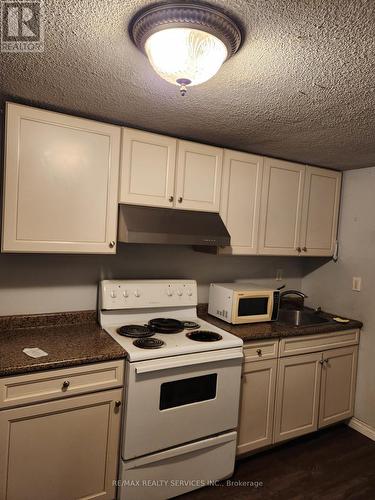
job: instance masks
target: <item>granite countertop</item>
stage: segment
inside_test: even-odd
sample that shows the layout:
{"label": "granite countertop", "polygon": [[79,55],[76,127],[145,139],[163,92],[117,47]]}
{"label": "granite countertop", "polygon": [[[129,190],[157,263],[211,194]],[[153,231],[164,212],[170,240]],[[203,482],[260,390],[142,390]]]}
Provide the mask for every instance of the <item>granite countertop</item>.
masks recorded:
{"label": "granite countertop", "polygon": [[340,323],[333,320],[336,315],[330,314],[322,311],[320,314],[330,322],[305,326],[293,326],[277,321],[271,322],[251,323],[247,324],[235,325],[225,322],[209,314],[208,313],[208,304],[199,304],[198,309],[198,317],[212,324],[217,327],[229,332],[239,337],[245,341],[271,339],[295,336],[309,335],[355,329],[360,329],[364,325],[359,321],[350,319],[348,323]]}
{"label": "granite countertop", "polygon": [[[0,376],[5,376],[66,367],[125,358],[127,352],[118,344],[97,324],[95,311],[77,312],[24,316],[14,316],[0,317]],[[48,356],[37,358],[31,358],[21,351],[27,347],[38,347],[48,353]]]}

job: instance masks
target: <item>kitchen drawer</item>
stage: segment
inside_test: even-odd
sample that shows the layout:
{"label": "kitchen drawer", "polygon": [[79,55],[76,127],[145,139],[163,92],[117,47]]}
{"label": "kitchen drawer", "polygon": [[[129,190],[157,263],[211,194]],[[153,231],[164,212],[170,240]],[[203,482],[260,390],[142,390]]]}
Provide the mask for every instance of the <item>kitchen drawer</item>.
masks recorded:
{"label": "kitchen drawer", "polygon": [[244,347],[244,362],[253,361],[260,361],[266,359],[270,359],[277,358],[278,354],[278,340],[268,340],[264,341],[257,341],[245,342]]}
{"label": "kitchen drawer", "polygon": [[37,402],[39,402],[106,389],[123,386],[124,368],[124,360],[118,360],[109,362],[83,365],[76,367],[48,371],[36,372],[31,374],[0,378],[0,409]]}
{"label": "kitchen drawer", "polygon": [[315,335],[292,337],[284,338],[280,340],[280,357],[282,357],[320,351],[327,349],[334,349],[340,347],[357,344],[359,343],[359,330],[347,330],[345,331],[341,331]]}

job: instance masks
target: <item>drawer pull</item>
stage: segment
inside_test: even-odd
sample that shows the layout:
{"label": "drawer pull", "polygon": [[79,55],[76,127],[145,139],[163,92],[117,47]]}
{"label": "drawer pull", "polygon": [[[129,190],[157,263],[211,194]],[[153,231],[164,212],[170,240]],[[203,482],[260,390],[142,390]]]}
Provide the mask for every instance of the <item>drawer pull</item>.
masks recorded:
{"label": "drawer pull", "polygon": [[258,348],[256,351],[257,355],[260,356],[262,355],[262,350]]}
{"label": "drawer pull", "polygon": [[120,400],[116,400],[115,403],[115,407],[117,408],[121,406],[121,401]]}
{"label": "drawer pull", "polygon": [[67,380],[65,380],[62,385],[62,390],[66,389],[70,386],[70,382]]}

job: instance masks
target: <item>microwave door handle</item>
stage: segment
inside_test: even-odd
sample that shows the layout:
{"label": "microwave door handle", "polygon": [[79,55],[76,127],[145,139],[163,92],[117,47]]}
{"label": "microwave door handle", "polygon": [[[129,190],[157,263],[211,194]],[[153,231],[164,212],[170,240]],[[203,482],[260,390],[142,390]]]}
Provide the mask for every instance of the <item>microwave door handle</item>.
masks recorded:
{"label": "microwave door handle", "polygon": [[205,364],[213,362],[220,361],[235,359],[243,359],[243,354],[242,349],[235,352],[226,352],[224,351],[221,353],[213,355],[207,355],[203,358],[193,358],[189,360],[185,360],[173,359],[168,360],[163,359],[162,361],[152,363],[148,362],[143,366],[136,366],[135,369],[136,373],[139,374],[147,373],[169,369],[184,367],[200,364]]}

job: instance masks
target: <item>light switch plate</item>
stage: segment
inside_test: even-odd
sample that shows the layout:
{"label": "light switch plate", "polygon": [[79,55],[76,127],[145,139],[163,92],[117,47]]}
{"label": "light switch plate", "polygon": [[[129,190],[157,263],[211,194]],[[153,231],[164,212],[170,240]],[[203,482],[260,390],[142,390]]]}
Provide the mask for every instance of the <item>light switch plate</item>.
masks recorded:
{"label": "light switch plate", "polygon": [[361,277],[353,277],[352,284],[352,290],[355,291],[361,291]]}

